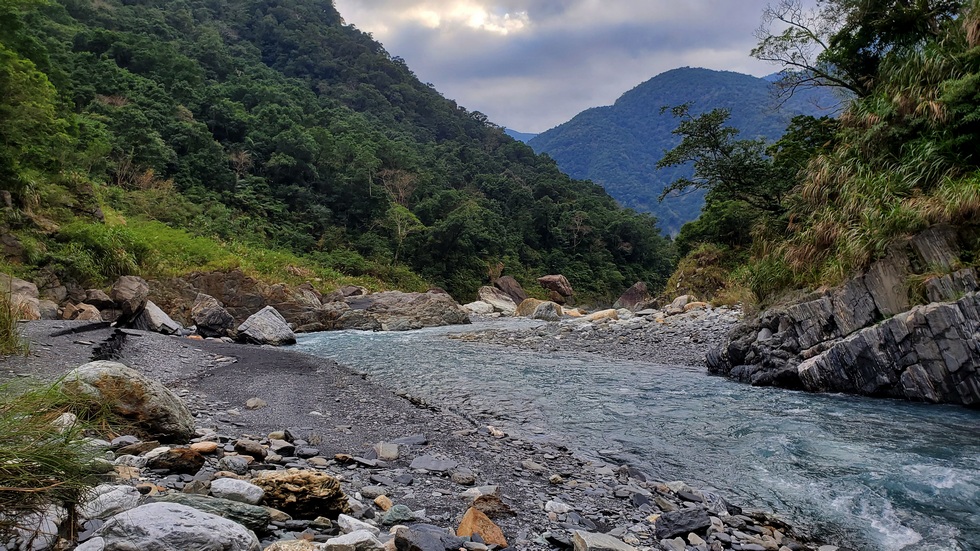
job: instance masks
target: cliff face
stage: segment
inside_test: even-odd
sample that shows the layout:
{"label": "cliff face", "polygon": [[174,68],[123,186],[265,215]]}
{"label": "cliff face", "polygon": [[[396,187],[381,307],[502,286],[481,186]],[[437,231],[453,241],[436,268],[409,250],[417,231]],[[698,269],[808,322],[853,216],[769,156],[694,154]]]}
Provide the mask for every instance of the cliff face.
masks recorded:
{"label": "cliff face", "polygon": [[[708,354],[709,371],[756,385],[771,385],[815,391],[831,391],[980,407],[980,293],[975,268],[956,269],[958,260],[957,236],[951,229],[939,227],[923,232],[904,245],[895,247],[864,274],[847,282],[844,286],[801,303],[771,309],[733,329],[726,343]],[[922,280],[930,304],[912,307],[909,298],[909,281]]]}

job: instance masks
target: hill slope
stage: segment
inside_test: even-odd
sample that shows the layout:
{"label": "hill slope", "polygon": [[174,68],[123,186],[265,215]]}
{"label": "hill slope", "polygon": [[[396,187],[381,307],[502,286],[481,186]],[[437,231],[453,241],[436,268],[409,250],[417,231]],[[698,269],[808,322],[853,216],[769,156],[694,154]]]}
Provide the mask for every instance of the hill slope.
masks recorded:
{"label": "hill slope", "polygon": [[[331,3],[317,0],[59,0],[44,4],[26,0],[0,0],[0,121],[10,131],[0,143],[0,174],[12,208],[0,211],[0,232],[18,242],[6,248],[0,267],[36,280],[53,277],[87,286],[103,285],[120,272],[178,272],[216,264],[211,249],[284,251],[344,275],[377,278],[382,286],[439,284],[464,300],[499,267],[528,284],[543,273],[564,272],[584,294],[614,296],[637,279],[659,284],[670,271],[665,242],[657,236],[653,218],[620,209],[600,187],[568,178],[550,161],[508,137],[481,113],[468,111],[419,81],[401,59],[392,56],[368,35],[345,23]],[[162,257],[160,243],[174,241],[173,230],[211,241],[195,257],[183,246]]]}
{"label": "hill slope", "polygon": [[770,93],[770,82],[748,75],[697,68],[679,68],[660,74],[622,95],[612,106],[592,108],[581,113],[569,121],[537,136],[529,142],[536,152],[549,154],[563,171],[575,178],[589,179],[601,185],[623,205],[655,214],[663,231],[674,235],[684,223],[697,217],[703,202],[703,193],[669,197],[659,204],[657,199],[667,184],[679,177],[690,175],[685,169],[656,170],[657,161],[680,141],[671,133],[678,123],[669,113],[660,113],[661,107],[692,102],[692,115],[716,108],[731,109],[730,125],[741,130],[743,138],[765,137],[774,140],[781,135],[792,117],[799,114],[826,115],[837,105],[835,99],[824,92],[799,93],[777,109]]}

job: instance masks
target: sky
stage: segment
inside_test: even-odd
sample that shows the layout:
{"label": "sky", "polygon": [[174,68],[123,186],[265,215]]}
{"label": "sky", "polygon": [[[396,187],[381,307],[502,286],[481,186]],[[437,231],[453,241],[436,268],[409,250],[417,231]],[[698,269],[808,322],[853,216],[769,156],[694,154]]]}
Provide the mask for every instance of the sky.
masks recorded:
{"label": "sky", "polygon": [[422,82],[432,83],[442,94],[470,110],[484,112],[494,123],[523,132],[539,133],[568,120],[589,107],[612,104],[624,92],[668,69],[687,66],[736,71],[761,76],[775,72],[777,68],[749,57],[764,7],[772,0],[335,0],[335,5],[347,23],[372,34],[392,56],[402,57]]}

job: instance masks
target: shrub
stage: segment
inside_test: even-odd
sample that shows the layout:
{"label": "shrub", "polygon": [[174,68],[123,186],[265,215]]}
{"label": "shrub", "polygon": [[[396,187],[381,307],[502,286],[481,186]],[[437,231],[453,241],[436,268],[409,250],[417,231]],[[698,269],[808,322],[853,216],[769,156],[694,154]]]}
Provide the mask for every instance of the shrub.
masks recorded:
{"label": "shrub", "polygon": [[7,538],[20,520],[53,504],[59,505],[77,503],[84,493],[98,482],[98,471],[96,460],[100,450],[84,440],[84,426],[80,423],[59,423],[60,416],[74,409],[69,398],[61,392],[59,384],[41,385],[20,382],[0,385],[0,512],[0,536]]}
{"label": "shrub", "polygon": [[19,313],[13,304],[8,294],[0,292],[0,355],[6,355],[20,353],[25,354],[29,351],[26,341],[21,338],[18,326]]}

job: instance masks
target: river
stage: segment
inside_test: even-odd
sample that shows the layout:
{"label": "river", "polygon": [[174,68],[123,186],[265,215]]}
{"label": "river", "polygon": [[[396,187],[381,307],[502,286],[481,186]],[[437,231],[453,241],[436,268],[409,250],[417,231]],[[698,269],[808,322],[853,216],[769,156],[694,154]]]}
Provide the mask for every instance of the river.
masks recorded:
{"label": "river", "polygon": [[[537,353],[446,338],[449,333],[478,330],[486,323],[399,333],[341,331],[303,335],[295,349],[345,364],[392,390],[408,392],[432,403],[495,422],[522,436],[559,440],[576,449],[596,451],[609,461],[628,462],[663,480],[681,480],[708,489],[715,489],[739,505],[773,511],[831,542],[866,551],[972,551],[980,549],[980,411],[951,406],[937,406],[840,395],[823,395],[744,385],[707,375],[703,369],[603,359],[597,356]],[[523,321],[496,322],[490,327],[519,326]]]}

